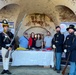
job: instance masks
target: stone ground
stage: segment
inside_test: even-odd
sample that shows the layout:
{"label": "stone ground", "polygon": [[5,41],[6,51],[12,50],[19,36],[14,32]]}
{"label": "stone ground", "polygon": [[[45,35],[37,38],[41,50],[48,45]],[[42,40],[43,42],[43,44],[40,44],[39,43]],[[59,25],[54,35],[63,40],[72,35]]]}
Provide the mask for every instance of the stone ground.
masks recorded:
{"label": "stone ground", "polygon": [[[62,75],[61,73],[59,74],[55,72],[57,71],[54,71],[54,70],[50,68],[46,68],[38,66],[26,66],[12,67],[11,65],[10,70],[12,73],[11,75]],[[0,66],[0,73],[2,71],[2,66]],[[69,69],[68,68],[66,72],[67,72],[65,75],[67,75],[67,74]],[[3,74],[6,75],[8,74]],[[0,74],[0,75],[1,75],[2,74]]]}

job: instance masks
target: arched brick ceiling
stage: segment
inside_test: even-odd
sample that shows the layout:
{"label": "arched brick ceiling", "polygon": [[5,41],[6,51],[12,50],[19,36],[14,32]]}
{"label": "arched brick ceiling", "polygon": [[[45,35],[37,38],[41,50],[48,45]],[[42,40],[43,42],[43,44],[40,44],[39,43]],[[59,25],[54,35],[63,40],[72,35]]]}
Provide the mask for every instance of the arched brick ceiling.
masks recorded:
{"label": "arched brick ceiling", "polygon": [[[70,12],[71,10],[74,14],[72,15],[75,17],[74,13],[75,15],[76,13],[76,7],[75,9],[76,5],[76,0],[0,0],[0,9],[1,9],[5,6],[9,4],[15,4],[19,5],[20,11],[18,15],[17,13],[15,17],[19,17],[16,19],[16,24],[20,24],[19,23],[22,19],[24,15],[25,14],[30,15],[28,14],[39,13],[43,13],[47,15],[52,18],[54,23],[56,24],[54,25],[58,25],[61,21],[65,21],[60,19],[60,15],[59,15],[61,10],[63,9],[66,10],[64,9],[68,10],[69,12],[70,15],[71,13]],[[58,9],[59,11],[60,12],[56,11],[56,6],[57,6],[60,5],[66,6],[66,8],[62,7],[61,9]],[[71,21],[76,21],[72,19]],[[66,9],[67,7],[70,9]],[[68,20],[69,21],[67,18],[66,22]]]}

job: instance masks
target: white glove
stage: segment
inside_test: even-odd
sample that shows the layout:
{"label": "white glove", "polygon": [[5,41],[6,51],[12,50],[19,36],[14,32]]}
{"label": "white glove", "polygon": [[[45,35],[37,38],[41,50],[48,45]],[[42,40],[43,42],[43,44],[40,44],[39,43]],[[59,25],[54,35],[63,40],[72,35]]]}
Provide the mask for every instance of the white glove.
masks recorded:
{"label": "white glove", "polygon": [[74,35],[76,35],[76,31],[75,30]]}
{"label": "white glove", "polygon": [[56,47],[54,44],[53,46],[54,50]]}
{"label": "white glove", "polygon": [[67,51],[65,48],[64,50],[65,54]]}

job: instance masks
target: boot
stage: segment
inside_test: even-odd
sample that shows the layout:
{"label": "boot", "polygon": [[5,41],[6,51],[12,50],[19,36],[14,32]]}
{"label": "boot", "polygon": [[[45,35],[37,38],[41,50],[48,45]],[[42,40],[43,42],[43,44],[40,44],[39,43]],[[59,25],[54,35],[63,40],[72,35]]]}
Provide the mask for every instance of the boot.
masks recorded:
{"label": "boot", "polygon": [[8,74],[13,74],[8,70],[6,70],[7,75]]}

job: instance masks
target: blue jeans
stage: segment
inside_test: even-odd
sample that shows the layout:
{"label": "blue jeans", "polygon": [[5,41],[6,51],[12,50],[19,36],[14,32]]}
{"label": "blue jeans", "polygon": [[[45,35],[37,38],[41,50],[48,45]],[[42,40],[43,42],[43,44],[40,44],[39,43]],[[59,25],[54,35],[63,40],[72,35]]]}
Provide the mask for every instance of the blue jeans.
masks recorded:
{"label": "blue jeans", "polygon": [[56,69],[59,70],[60,70],[61,64],[61,53],[56,53]]}
{"label": "blue jeans", "polygon": [[70,62],[70,71],[69,75],[76,75],[76,63],[74,62]]}

